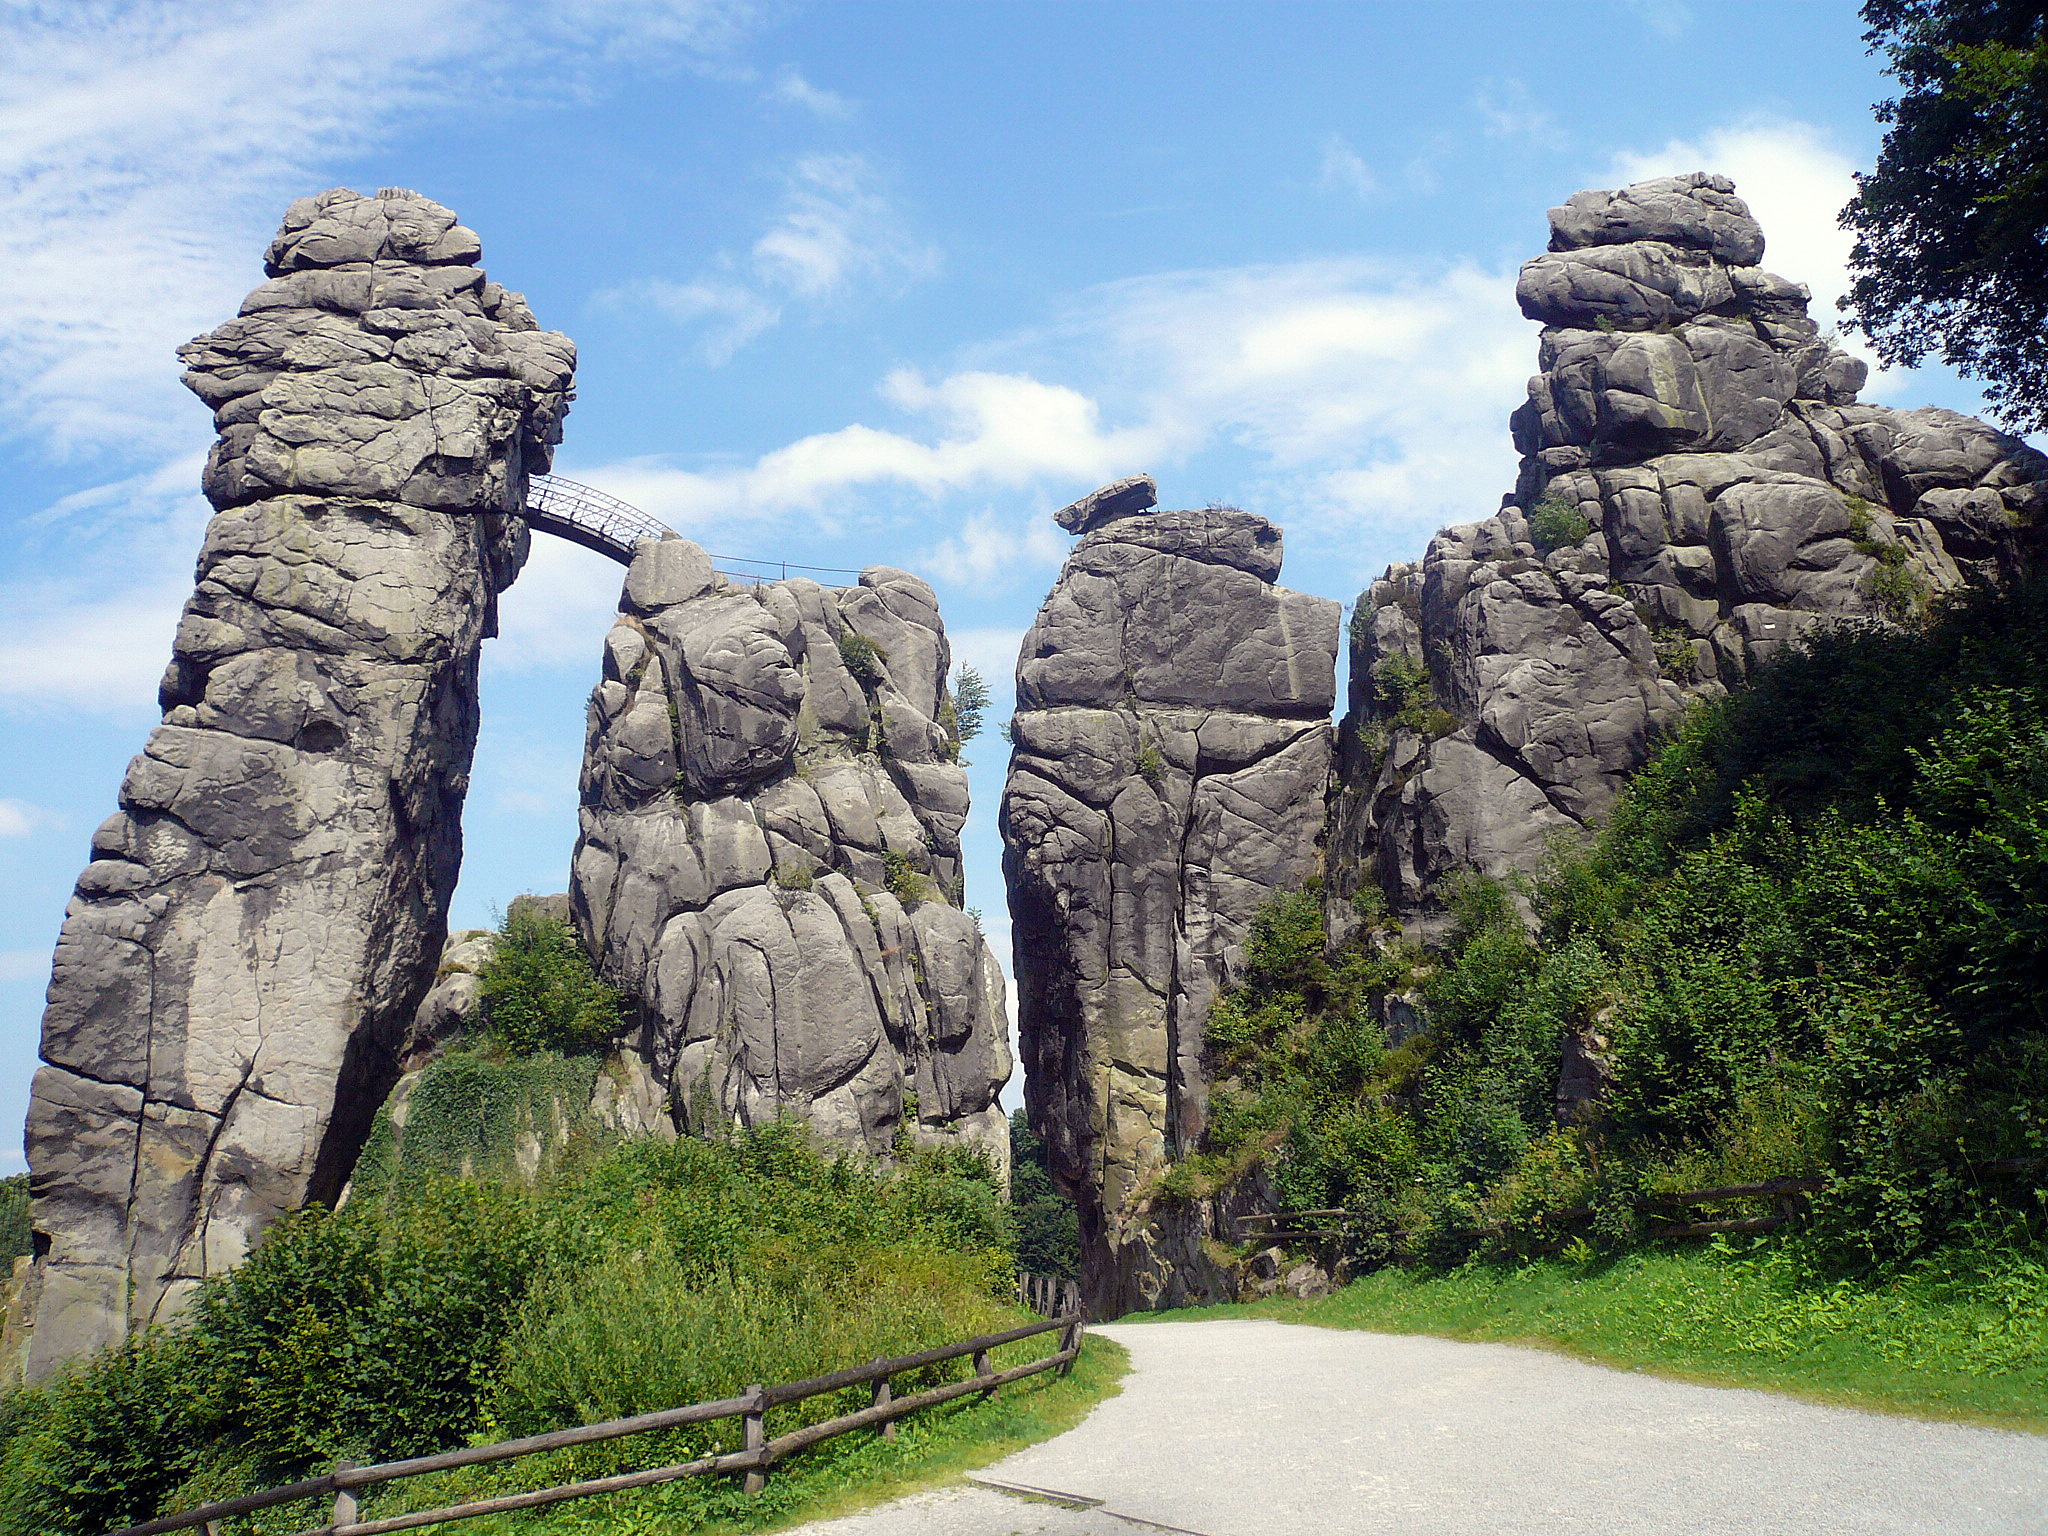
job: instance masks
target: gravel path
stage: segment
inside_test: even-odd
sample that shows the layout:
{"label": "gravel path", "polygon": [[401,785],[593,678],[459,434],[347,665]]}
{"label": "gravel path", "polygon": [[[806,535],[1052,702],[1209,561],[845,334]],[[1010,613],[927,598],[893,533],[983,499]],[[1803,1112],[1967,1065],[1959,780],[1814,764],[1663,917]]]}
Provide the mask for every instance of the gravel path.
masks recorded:
{"label": "gravel path", "polygon": [[949,1487],[801,1530],[810,1536],[1126,1536],[1164,1529],[1206,1536],[1329,1536],[1381,1532],[1413,1535],[1705,1536],[1709,1533],[1889,1536],[1893,1533],[2048,1534],[2048,1437],[1870,1415],[1749,1391],[1696,1386],[1612,1370],[1529,1349],[1236,1320],[1103,1327],[1134,1359],[1123,1390],[1070,1432],[1010,1457],[976,1477],[1072,1496],[1064,1506],[975,1485]]}

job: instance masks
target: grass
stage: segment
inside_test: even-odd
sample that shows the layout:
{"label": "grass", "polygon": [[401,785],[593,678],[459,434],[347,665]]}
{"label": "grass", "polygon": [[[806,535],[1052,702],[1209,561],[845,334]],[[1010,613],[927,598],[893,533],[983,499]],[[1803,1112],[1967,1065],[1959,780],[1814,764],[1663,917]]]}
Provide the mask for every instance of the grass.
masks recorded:
{"label": "grass", "polygon": [[[761,1496],[747,1497],[738,1477],[699,1477],[630,1492],[464,1523],[470,1536],[651,1536],[685,1532],[721,1536],[774,1531],[815,1520],[832,1518],[942,1484],[1072,1428],[1101,1401],[1120,1392],[1129,1354],[1107,1338],[1089,1335],[1069,1376],[1049,1372],[1006,1386],[988,1401],[970,1397],[901,1419],[893,1444],[871,1431],[853,1431],[802,1453],[773,1471]],[[364,1519],[511,1491],[515,1486],[503,1471],[475,1470],[416,1481],[365,1507]],[[613,1470],[578,1464],[569,1453],[527,1460],[516,1487],[536,1487]],[[1055,1346],[1056,1335],[1024,1341],[997,1351],[997,1366],[1022,1363]],[[670,1458],[650,1447],[630,1464],[660,1465]],[[325,1510],[292,1507],[314,1525],[325,1519]],[[769,1435],[788,1427],[769,1414]],[[277,1530],[298,1528],[285,1520]]]}
{"label": "grass", "polygon": [[2037,1249],[1950,1249],[1884,1285],[1807,1279],[1791,1247],[1766,1241],[1683,1251],[1645,1250],[1607,1259],[1552,1259],[1510,1267],[1473,1263],[1444,1273],[1382,1269],[1317,1302],[1277,1300],[1155,1314],[1125,1321],[1259,1317],[1292,1323],[1531,1345],[1601,1364],[1710,1385],[1761,1389],[1830,1405],[2048,1434],[2048,1275]]}

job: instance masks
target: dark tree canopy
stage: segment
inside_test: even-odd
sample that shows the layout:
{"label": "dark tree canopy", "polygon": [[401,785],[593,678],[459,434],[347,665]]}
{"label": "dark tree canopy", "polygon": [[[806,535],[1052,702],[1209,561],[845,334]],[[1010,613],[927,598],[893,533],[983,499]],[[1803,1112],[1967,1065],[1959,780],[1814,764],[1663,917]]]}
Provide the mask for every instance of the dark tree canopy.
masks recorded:
{"label": "dark tree canopy", "polygon": [[1845,303],[1849,323],[1869,337],[1887,364],[1913,366],[1933,351],[1966,375],[1981,380],[1999,420],[2020,431],[2048,426],[2048,5],[2010,0],[1869,0],[1862,9],[1872,50],[1885,52],[1903,94],[1876,107],[1879,121],[1890,125],[1874,172],[1858,176],[1859,194],[1842,212],[1842,224],[1857,235],[1850,263],[1857,275]]}

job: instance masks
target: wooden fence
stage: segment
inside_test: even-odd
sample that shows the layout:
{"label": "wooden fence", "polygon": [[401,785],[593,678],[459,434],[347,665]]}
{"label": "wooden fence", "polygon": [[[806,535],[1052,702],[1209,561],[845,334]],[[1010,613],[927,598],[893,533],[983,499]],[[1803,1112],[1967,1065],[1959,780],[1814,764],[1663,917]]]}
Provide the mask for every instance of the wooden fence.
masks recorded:
{"label": "wooden fence", "polygon": [[1019,1304],[1048,1318],[1082,1313],[1078,1283],[1072,1280],[1020,1271],[1017,1282],[1017,1296]]}
{"label": "wooden fence", "polygon": [[[893,1440],[895,1421],[923,1409],[976,1393],[986,1397],[1004,1385],[1050,1369],[1066,1375],[1080,1350],[1085,1323],[1077,1308],[1042,1322],[783,1385],[753,1385],[740,1396],[421,1457],[363,1467],[340,1461],[323,1476],[226,1500],[122,1529],[111,1536],[146,1536],[199,1526],[217,1536],[217,1523],[287,1502],[333,1496],[331,1522],[297,1536],[368,1536],[601,1495],[707,1474],[742,1473],[749,1493],[760,1493],[772,1466],[800,1450],[850,1431],[874,1427]],[[738,1417],[744,1421],[743,1449],[683,1463],[366,1521],[359,1518],[358,1501],[365,1491],[399,1480],[656,1431]],[[769,1409],[862,1384],[872,1385],[872,1406],[767,1438],[764,1418]],[[898,1399],[890,1392],[892,1376],[971,1355],[973,1376]],[[1059,1349],[1027,1363],[999,1371],[992,1368],[991,1352],[1002,1345],[1060,1330]]]}

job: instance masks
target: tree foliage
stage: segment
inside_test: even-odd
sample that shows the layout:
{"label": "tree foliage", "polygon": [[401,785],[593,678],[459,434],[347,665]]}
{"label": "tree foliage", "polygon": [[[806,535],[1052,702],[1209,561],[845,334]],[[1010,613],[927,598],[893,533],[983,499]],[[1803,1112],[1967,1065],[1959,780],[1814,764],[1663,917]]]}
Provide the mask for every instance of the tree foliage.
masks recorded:
{"label": "tree foliage", "polygon": [[548,915],[536,902],[516,901],[501,924],[492,956],[481,971],[486,1030],[516,1054],[548,1051],[577,1054],[601,1051],[622,1027],[621,1003],[615,991],[598,979],[571,926]]}
{"label": "tree foliage", "polygon": [[981,733],[991,697],[987,682],[975,667],[962,665],[954,682],[955,733],[961,744],[971,740]]}
{"label": "tree foliage", "polygon": [[1932,351],[1984,385],[1998,417],[2017,431],[2048,426],[2048,21],[2041,5],[2017,0],[1867,0],[1865,41],[1884,53],[1902,94],[1876,107],[1888,130],[1874,172],[1858,175],[1858,196],[1843,210],[1842,224],[1857,235],[1850,262],[1857,275],[1845,304],[1851,324],[1868,335],[1887,364],[1914,366]]}

